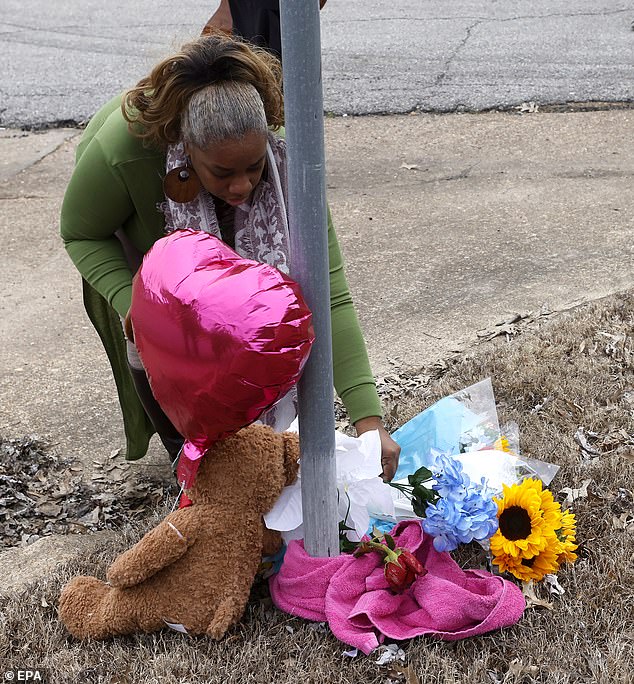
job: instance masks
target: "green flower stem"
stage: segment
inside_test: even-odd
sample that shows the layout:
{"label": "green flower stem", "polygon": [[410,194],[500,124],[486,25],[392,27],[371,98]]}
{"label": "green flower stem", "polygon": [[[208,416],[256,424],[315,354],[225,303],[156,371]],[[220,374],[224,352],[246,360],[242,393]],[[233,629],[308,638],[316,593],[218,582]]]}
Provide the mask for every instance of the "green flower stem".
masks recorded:
{"label": "green flower stem", "polygon": [[398,563],[398,556],[400,555],[400,551],[393,551],[385,544],[378,542],[368,541],[363,543],[384,554],[384,562],[387,563],[391,562],[394,563]]}

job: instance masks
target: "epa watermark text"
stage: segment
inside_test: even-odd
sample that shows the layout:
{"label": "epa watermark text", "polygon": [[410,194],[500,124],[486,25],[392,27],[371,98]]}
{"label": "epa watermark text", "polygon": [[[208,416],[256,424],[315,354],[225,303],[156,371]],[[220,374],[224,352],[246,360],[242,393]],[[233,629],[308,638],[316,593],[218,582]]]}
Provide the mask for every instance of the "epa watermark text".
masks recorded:
{"label": "epa watermark text", "polygon": [[38,669],[22,668],[24,669],[12,669],[4,672],[2,681],[7,683],[12,682],[30,682],[44,684],[47,682],[44,670],[40,668]]}

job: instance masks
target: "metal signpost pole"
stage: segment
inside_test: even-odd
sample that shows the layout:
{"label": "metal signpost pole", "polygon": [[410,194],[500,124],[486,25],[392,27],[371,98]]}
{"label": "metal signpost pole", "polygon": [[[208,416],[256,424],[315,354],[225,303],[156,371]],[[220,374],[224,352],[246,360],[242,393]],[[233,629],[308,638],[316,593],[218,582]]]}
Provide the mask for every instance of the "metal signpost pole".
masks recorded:
{"label": "metal signpost pole", "polygon": [[325,171],[319,6],[318,0],[280,0],[286,132],[288,155],[288,205],[291,242],[291,275],[299,284],[313,315],[316,339],[299,386],[299,410],[304,537],[306,551],[312,556],[335,556],[339,554],[335,457],[332,355]]}

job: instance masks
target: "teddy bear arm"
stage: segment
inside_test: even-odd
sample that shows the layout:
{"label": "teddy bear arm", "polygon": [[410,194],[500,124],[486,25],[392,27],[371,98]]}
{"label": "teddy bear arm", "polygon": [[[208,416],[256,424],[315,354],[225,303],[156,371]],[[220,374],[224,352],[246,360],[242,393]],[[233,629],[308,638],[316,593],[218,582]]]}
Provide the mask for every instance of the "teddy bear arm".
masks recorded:
{"label": "teddy bear arm", "polygon": [[148,579],[161,570],[182,557],[195,540],[195,533],[185,528],[190,527],[181,523],[185,521],[174,521],[166,519],[148,533],[133,547],[119,556],[112,564],[108,570],[107,575],[108,580],[113,587],[125,588],[137,585]]}

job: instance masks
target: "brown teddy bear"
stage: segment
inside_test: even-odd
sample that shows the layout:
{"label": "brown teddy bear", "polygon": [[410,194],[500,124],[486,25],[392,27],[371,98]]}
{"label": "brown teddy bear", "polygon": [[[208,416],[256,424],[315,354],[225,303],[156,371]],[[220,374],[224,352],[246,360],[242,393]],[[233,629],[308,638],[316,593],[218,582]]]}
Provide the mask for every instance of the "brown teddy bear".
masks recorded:
{"label": "brown teddy bear", "polygon": [[261,558],[263,543],[269,553],[274,550],[276,534],[266,536],[262,517],[273,505],[285,486],[295,481],[298,468],[299,448],[298,435],[291,433],[276,433],[268,426],[252,425],[216,444],[204,457],[189,495],[193,505],[172,512],[133,547],[119,556],[107,571],[108,584],[91,576],[76,577],[62,589],[59,605],[59,617],[75,637],[103,639],[109,636],[160,630],[168,623],[182,624],[190,634],[206,634],[218,640],[242,617]]}

